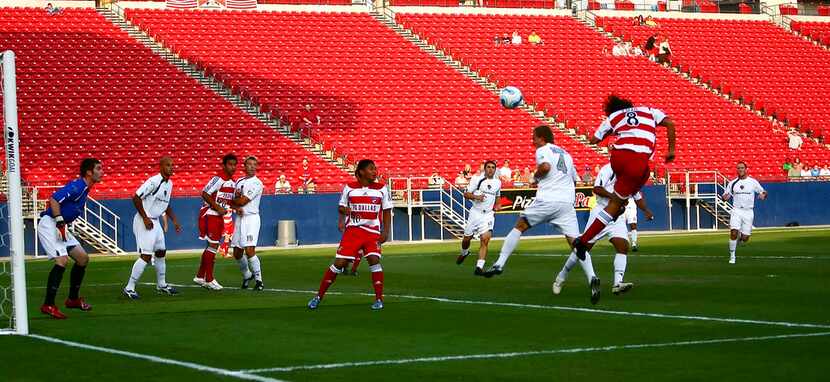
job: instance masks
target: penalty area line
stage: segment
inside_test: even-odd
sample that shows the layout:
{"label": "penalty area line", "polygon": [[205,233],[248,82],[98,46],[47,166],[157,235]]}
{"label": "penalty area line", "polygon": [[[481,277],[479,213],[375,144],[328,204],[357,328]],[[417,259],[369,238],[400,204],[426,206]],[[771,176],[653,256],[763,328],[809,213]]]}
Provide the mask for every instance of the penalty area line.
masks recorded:
{"label": "penalty area line", "polygon": [[797,338],[827,336],[830,332],[807,333],[730,338],[678,341],[671,342],[590,347],[571,348],[515,352],[437,356],[401,359],[321,364],[301,365],[281,367],[237,370],[241,372],[254,374],[276,372],[287,372],[324,369],[333,369],[351,367],[406,364],[489,359],[512,358],[531,356],[599,352],[605,352],[636,349],[676,347],[713,344],[751,342]]}
{"label": "penalty area line", "polygon": [[95,351],[122,356],[135,359],[139,359],[151,362],[177,366],[227,377],[231,377],[244,380],[263,382],[284,382],[286,381],[261,376],[241,371],[236,371],[208,366],[194,363],[155,356],[87,344],[34,334],[26,336],[44,341],[71,347]]}

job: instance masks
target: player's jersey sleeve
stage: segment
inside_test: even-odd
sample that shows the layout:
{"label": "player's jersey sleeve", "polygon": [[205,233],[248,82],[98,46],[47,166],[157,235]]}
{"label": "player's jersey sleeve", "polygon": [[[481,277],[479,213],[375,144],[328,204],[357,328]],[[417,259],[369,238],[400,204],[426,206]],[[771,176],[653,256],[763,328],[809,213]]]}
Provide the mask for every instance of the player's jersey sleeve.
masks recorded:
{"label": "player's jersey sleeve", "polygon": [[755,191],[756,193],[760,194],[766,192],[762,185],[756,180],[754,178],[753,180]]}
{"label": "player's jersey sleeve", "polygon": [[203,189],[202,191],[208,194],[212,194],[218,191],[221,187],[223,183],[223,180],[218,176],[213,176]]}
{"label": "player's jersey sleeve", "polygon": [[566,163],[568,173],[573,181],[575,182],[579,182],[579,177],[575,169],[575,168],[572,157],[568,154],[559,154],[564,157],[565,165]]}
{"label": "player's jersey sleeve", "polygon": [[381,192],[382,194],[381,209],[384,210],[388,210],[393,208],[393,206],[390,194],[388,187],[383,187]]}
{"label": "player's jersey sleeve", "polygon": [[498,204],[498,198],[500,197],[502,186],[502,184],[500,180],[496,178],[496,181],[497,187],[495,195],[497,199],[496,201]]}
{"label": "player's jersey sleeve", "polygon": [[542,146],[536,150],[536,158],[537,166],[548,162],[551,166],[555,166],[553,159],[553,153],[549,146]]}
{"label": "player's jersey sleeve", "polygon": [[605,119],[595,132],[594,137],[600,140],[604,139],[607,134],[611,131],[613,130],[613,128],[610,123],[610,117]]}
{"label": "player's jersey sleeve", "polygon": [[339,206],[345,207],[349,208],[348,199],[348,195],[351,189],[349,186],[344,186],[344,188],[342,192],[341,197],[339,201]]}
{"label": "player's jersey sleeve", "polygon": [[154,176],[148,179],[137,189],[135,194],[142,199],[146,198],[154,192],[154,190],[157,190],[159,185],[158,185]]}
{"label": "player's jersey sleeve", "polygon": [[478,177],[476,177],[474,176],[470,181],[468,185],[467,184],[466,192],[471,193],[473,193],[474,192],[476,187],[477,187],[478,181]]}
{"label": "player's jersey sleeve", "polygon": [[252,200],[261,195],[263,191],[263,184],[258,181],[256,182],[251,182],[251,184],[247,184],[243,190],[242,194],[250,200]]}
{"label": "player's jersey sleeve", "polygon": [[56,200],[58,203],[62,203],[65,199],[75,199],[79,197],[83,192],[83,188],[80,187],[76,181],[72,181],[60,189],[53,193],[52,198]]}
{"label": "player's jersey sleeve", "polygon": [[738,179],[733,179],[735,180],[730,181],[725,188],[725,190],[723,194],[723,196],[730,195],[731,197],[731,191],[734,184],[737,180]]}
{"label": "player's jersey sleeve", "polygon": [[665,113],[662,110],[654,108],[650,108],[650,112],[654,118],[654,122],[656,126],[657,125],[661,123],[667,117]]}

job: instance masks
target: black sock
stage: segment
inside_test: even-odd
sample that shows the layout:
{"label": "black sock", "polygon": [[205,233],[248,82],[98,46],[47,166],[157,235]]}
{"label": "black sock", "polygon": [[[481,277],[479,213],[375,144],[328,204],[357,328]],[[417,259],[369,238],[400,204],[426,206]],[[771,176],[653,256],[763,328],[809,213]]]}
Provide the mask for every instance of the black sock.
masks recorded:
{"label": "black sock", "polygon": [[70,280],[69,299],[75,299],[79,298],[79,291],[85,274],[85,270],[86,266],[80,266],[76,263],[72,268],[70,275]]}
{"label": "black sock", "polygon": [[44,303],[46,305],[55,305],[55,297],[60,286],[61,281],[65,270],[65,267],[55,264],[51,270],[48,277],[47,284],[46,293]]}

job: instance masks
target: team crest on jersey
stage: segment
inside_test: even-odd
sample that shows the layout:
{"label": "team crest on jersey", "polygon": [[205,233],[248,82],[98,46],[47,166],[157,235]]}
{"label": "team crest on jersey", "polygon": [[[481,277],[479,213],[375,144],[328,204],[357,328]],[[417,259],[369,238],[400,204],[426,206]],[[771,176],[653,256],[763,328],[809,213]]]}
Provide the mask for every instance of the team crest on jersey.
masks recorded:
{"label": "team crest on jersey", "polygon": [[488,184],[487,187],[488,191],[489,190],[493,187],[492,186]]}
{"label": "team crest on jersey", "polygon": [[740,185],[739,188],[743,190],[744,189],[744,185]]}

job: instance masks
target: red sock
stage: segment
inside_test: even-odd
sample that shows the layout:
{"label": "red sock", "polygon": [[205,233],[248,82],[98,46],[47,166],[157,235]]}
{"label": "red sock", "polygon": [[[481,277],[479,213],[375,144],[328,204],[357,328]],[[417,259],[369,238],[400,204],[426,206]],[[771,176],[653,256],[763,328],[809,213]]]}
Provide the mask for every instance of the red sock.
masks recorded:
{"label": "red sock", "polygon": [[600,210],[597,214],[595,219],[592,224],[588,227],[580,238],[582,243],[588,243],[598,234],[609,224],[615,220],[615,217],[611,215],[608,211],[604,210]]}
{"label": "red sock", "polygon": [[204,264],[205,270],[204,274],[204,278],[206,282],[210,282],[214,280],[214,269],[215,259],[216,253],[206,249],[202,256],[202,260]]}
{"label": "red sock", "polygon": [[361,261],[361,260],[358,256],[353,262],[351,270],[352,273],[355,273],[357,270]]}
{"label": "red sock", "polygon": [[375,293],[376,300],[383,300],[383,289],[384,275],[382,270],[377,272],[371,272],[373,286]]}
{"label": "red sock", "polygon": [[334,282],[340,270],[333,265],[331,265],[325,272],[318,291],[318,295],[321,299],[323,297],[328,289]]}
{"label": "red sock", "polygon": [[197,277],[200,278],[204,279],[205,277],[206,266],[207,260],[206,262],[208,250],[204,250],[200,260],[200,265],[197,273]]}

